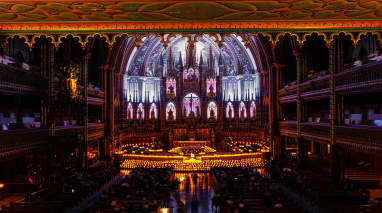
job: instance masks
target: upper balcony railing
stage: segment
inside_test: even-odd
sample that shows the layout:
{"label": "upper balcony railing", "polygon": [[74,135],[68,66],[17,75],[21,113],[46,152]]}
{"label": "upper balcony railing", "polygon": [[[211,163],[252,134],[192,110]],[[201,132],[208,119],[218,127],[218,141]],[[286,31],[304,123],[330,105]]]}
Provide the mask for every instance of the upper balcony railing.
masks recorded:
{"label": "upper balcony railing", "polygon": [[[378,127],[362,125],[351,125],[347,126],[336,126],[335,130],[336,136],[336,142],[342,144],[353,145],[366,146],[371,149],[378,150],[382,150],[382,127]],[[301,136],[309,140],[315,140],[323,142],[330,142],[330,127],[329,123],[318,123],[306,122],[301,124]],[[297,121],[280,121],[279,124],[280,130],[280,134],[284,136],[297,137]]]}
{"label": "upper balcony railing", "polygon": [[[43,148],[43,145],[48,143],[49,135],[49,129],[29,128],[31,129],[23,129],[4,131],[0,131],[0,155],[7,155],[11,154],[28,152]],[[69,135],[75,136],[84,133],[84,126],[57,126],[55,130],[55,134],[59,136],[64,135],[68,136]],[[88,140],[95,140],[104,137],[104,123],[89,123],[88,128]]]}
{"label": "upper balcony railing", "polygon": [[32,151],[44,147],[41,145],[48,143],[48,129],[20,129],[18,130],[0,131],[0,136],[1,140],[0,145],[0,156],[6,155],[7,156],[13,154]]}
{"label": "upper balcony railing", "polygon": [[[382,90],[382,61],[374,61],[357,67],[353,67],[346,70],[340,73],[336,73],[336,90],[337,94],[347,94],[360,93],[380,91]],[[314,79],[303,82],[298,85],[294,85],[285,87],[279,90],[280,102],[283,103],[296,102],[297,98],[297,86],[300,86],[301,95],[304,100],[313,100],[318,99],[325,98],[329,97],[329,75],[327,74],[325,75],[316,77]]]}
{"label": "upper balcony railing", "polygon": [[12,66],[10,65],[0,64],[0,92],[8,94],[40,94],[46,90],[47,86],[47,80],[42,77],[39,72],[25,70],[21,68]]}

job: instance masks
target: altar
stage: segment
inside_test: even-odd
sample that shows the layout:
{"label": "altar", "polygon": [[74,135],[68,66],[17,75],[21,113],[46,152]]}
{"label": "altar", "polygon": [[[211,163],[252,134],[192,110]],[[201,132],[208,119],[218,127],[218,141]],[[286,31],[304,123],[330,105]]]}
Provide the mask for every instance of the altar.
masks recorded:
{"label": "altar", "polygon": [[198,147],[207,146],[211,146],[210,141],[208,140],[178,140],[180,141],[175,140],[174,143],[174,147]]}

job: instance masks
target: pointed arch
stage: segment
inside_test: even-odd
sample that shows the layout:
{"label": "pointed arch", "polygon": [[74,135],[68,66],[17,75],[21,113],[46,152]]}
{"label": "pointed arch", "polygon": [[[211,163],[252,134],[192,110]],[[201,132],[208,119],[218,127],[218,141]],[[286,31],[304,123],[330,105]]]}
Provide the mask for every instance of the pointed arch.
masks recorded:
{"label": "pointed arch", "polygon": [[175,121],[176,119],[176,108],[174,103],[173,102],[169,102],[166,107],[166,120],[169,121]]}
{"label": "pointed arch", "polygon": [[133,106],[131,102],[129,102],[127,106],[127,118],[128,120],[132,120],[134,118],[133,113]]}
{"label": "pointed arch", "polygon": [[217,120],[217,106],[215,102],[211,101],[212,102],[209,102],[207,109],[207,119],[212,120],[210,119],[214,120]]}
{"label": "pointed arch", "polygon": [[252,101],[250,107],[250,118],[252,119],[256,117],[256,105],[254,101]]}
{"label": "pointed arch", "polygon": [[244,119],[247,118],[247,110],[244,102],[240,102],[239,111],[239,117],[240,119]]}
{"label": "pointed arch", "polygon": [[155,120],[158,119],[158,112],[157,107],[155,103],[152,103],[150,107],[149,114],[149,119],[153,119],[153,115]]}
{"label": "pointed arch", "polygon": [[228,102],[226,106],[226,111],[225,109],[226,113],[226,118],[231,119],[235,118],[234,117],[234,108],[232,103],[230,102]]}
{"label": "pointed arch", "polygon": [[138,105],[137,112],[137,119],[139,120],[143,120],[144,118],[144,113],[145,115],[144,110],[144,108],[143,103],[141,103]]}

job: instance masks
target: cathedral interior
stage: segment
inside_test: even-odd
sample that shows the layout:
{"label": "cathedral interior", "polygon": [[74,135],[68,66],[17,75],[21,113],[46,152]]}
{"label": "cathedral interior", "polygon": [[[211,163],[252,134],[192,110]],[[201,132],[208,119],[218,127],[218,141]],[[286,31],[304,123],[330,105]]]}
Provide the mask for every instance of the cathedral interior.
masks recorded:
{"label": "cathedral interior", "polygon": [[130,213],[382,213],[382,2],[374,0],[254,0],[236,1],[114,0],[57,1],[37,0],[0,1],[0,213],[80,212],[93,213],[125,212]]}

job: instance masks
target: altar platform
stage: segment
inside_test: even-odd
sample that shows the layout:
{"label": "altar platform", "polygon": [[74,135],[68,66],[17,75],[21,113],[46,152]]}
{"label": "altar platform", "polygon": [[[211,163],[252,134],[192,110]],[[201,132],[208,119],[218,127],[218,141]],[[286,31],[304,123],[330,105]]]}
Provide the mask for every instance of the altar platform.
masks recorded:
{"label": "altar platform", "polygon": [[174,140],[173,147],[196,147],[211,146],[211,144],[209,140]]}

